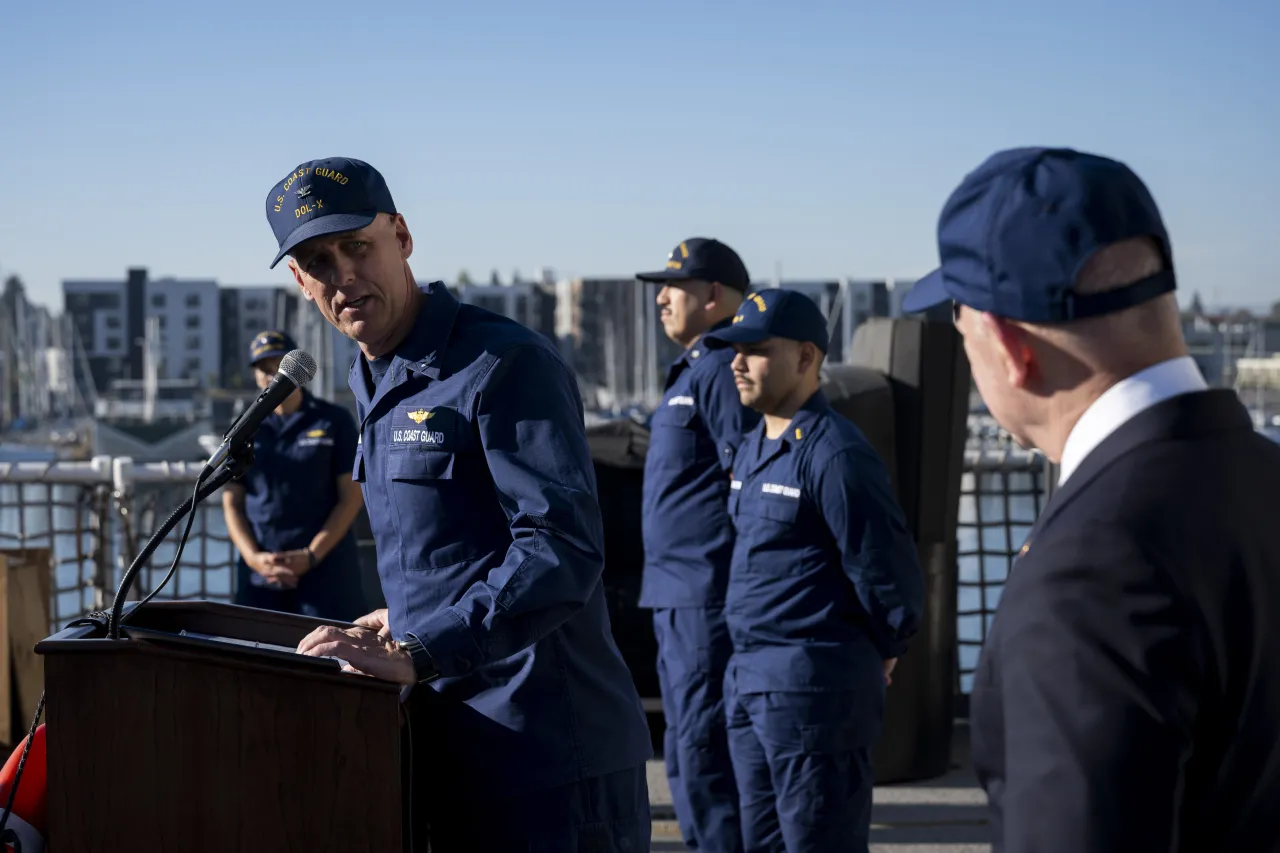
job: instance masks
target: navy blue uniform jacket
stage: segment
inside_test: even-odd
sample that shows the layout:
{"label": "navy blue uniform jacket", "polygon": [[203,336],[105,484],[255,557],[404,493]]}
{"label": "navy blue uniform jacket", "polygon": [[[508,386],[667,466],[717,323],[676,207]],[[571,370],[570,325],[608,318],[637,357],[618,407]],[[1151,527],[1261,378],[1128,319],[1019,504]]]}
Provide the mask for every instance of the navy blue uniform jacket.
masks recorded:
{"label": "navy blue uniform jacket", "polygon": [[[735,354],[731,348],[707,349],[697,342],[672,363],[663,399],[652,417],[644,472],[642,521],[645,561],[640,607],[722,607],[733,547],[733,526],[728,514],[729,470],[742,437],[759,421],[759,415],[741,404],[730,366]],[[715,328],[730,324],[728,319]]]}
{"label": "navy blue uniform jacket", "polygon": [[1179,395],[1141,412],[1098,445],[1048,502],[1013,567],[981,656],[971,695],[972,757],[994,813],[997,850],[1013,853],[1168,853],[1172,851],[1280,851],[1280,524],[1280,447],[1258,434],[1232,390],[1213,390]]}
{"label": "navy blue uniform jacket", "polygon": [[457,300],[438,282],[424,287],[426,298],[410,336],[399,347],[375,394],[370,393],[367,368],[358,357],[350,375],[361,424],[353,476],[363,484],[392,634],[400,640],[411,632],[423,642],[442,678],[414,691],[437,690],[440,701],[433,714],[440,729],[419,734],[438,746],[432,774],[446,774],[478,797],[535,790],[636,766],[652,756],[649,731],[634,683],[612,636],[603,587],[603,527],[576,379],[547,339],[512,320]]}
{"label": "navy blue uniform jacket", "polygon": [[[353,419],[346,409],[304,391],[299,409],[287,416],[269,414],[254,437],[254,462],[243,478],[245,493],[245,515],[260,549],[275,552],[306,548],[339,502],[338,478],[350,472],[357,441]],[[347,568],[355,574],[355,534],[349,529],[331,555],[353,563]]]}
{"label": "navy blue uniform jacket", "polygon": [[777,440],[766,439],[763,420],[744,440],[734,460],[730,507],[737,533],[725,611],[734,646],[733,670],[738,692],[852,690],[864,686],[863,675],[883,679],[880,660],[900,656],[918,628],[923,607],[923,578],[914,542],[892,490],[886,466],[854,424],[831,409],[822,390],[812,396]]}

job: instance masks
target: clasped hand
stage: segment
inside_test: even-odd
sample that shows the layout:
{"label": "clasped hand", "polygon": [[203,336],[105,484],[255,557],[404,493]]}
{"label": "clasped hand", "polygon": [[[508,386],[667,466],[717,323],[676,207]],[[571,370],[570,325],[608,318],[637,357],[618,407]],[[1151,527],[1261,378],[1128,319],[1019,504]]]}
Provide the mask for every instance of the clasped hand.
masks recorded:
{"label": "clasped hand", "polygon": [[301,576],[309,570],[311,561],[305,548],[291,551],[277,552],[259,552],[245,558],[247,564],[256,572],[267,580],[269,585],[279,589],[295,589]]}
{"label": "clasped hand", "polygon": [[387,610],[381,609],[356,620],[352,628],[341,628],[333,626],[322,626],[309,633],[298,645],[296,652],[312,656],[337,658],[345,662],[343,672],[367,675],[402,684],[414,684],[416,679],[412,658],[396,645],[387,626]]}

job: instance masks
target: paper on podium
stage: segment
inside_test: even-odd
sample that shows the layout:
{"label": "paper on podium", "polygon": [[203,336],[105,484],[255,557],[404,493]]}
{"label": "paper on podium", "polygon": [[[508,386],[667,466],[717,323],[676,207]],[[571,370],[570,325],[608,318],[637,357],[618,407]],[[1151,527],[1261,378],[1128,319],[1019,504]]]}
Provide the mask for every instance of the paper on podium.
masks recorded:
{"label": "paper on podium", "polygon": [[[184,630],[179,631],[179,635],[182,636],[261,649],[270,650],[288,654],[299,654],[295,648],[287,646],[223,636],[210,635]],[[310,656],[318,658],[334,660],[341,666],[347,666],[349,662],[337,657],[336,656]]]}

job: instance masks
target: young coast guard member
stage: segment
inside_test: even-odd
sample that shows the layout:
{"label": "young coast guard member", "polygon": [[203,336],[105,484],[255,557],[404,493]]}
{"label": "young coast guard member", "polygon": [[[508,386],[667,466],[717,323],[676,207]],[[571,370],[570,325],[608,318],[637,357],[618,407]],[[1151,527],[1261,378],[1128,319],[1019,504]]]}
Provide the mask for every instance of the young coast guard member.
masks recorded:
{"label": "young coast guard member", "polygon": [[707,350],[700,342],[705,333],[728,326],[750,285],[747,269],[735,251],[718,240],[696,237],[681,242],[670,254],[663,270],[637,274],[639,280],[661,284],[656,297],[665,334],[685,349],[669,368],[664,396],[652,419],[644,474],[642,524],[645,562],[639,606],[653,609],[653,624],[658,646],[657,665],[665,719],[664,754],[673,802],[685,844],[692,849],[730,853],[742,851],[737,791],[726,738],[722,685],[732,647],[722,611],[733,545],[733,527],[728,515],[729,469],[743,434],[758,422],[759,414],[741,405],[729,366],[733,352]]}
{"label": "young coast guard member", "polygon": [[731,753],[740,797],[746,851],[867,851],[873,780],[871,750],[881,731],[885,688],[894,665],[918,627],[923,607],[923,578],[916,551],[883,462],[858,429],[831,409],[820,387],[820,367],[828,346],[826,321],[815,302],[800,292],[772,288],[750,296],[728,327],[707,335],[708,347],[734,346],[732,369],[742,402],[764,414],[761,423],[745,438],[734,460],[729,509],[737,531],[725,609],[734,649],[724,686]]}
{"label": "young coast guard member", "polygon": [[274,263],[285,257],[305,298],[361,348],[348,380],[357,400],[360,439],[352,474],[362,485],[377,549],[379,573],[388,608],[360,618],[353,629],[320,628],[301,641],[301,653],[337,656],[361,672],[411,685],[416,845],[426,850],[424,820],[429,821],[431,851],[643,851],[649,848],[650,822],[645,765],[652,752],[648,728],[633,680],[613,640],[602,586],[603,530],[576,379],[548,341],[515,321],[457,301],[439,281],[420,288],[408,267],[414,240],[380,173],[360,160],[335,158],[302,163],[269,191],[265,210],[280,247]]}
{"label": "young coast guard member", "polygon": [[[241,481],[227,484],[222,497],[227,530],[239,554],[235,603],[246,606],[345,621],[360,617],[367,609],[362,588],[356,539],[351,527],[363,504],[360,489],[350,476],[356,441],[355,423],[348,411],[301,388],[292,392],[262,423],[253,440],[254,462]],[[265,330],[251,341],[249,356],[258,388],[266,388],[273,379],[284,355],[297,348],[291,337],[279,330]]]}

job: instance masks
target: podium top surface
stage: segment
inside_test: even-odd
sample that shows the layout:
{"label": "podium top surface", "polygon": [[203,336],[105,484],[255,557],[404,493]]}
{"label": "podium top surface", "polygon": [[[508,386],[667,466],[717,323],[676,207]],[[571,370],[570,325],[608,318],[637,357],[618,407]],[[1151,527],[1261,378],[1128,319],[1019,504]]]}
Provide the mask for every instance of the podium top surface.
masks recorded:
{"label": "podium top surface", "polygon": [[356,678],[362,687],[398,692],[402,685],[376,678],[343,672],[337,659],[298,654],[294,650],[303,637],[321,625],[352,627],[346,623],[197,599],[193,601],[153,601],[139,609],[134,601],[124,607],[119,640],[108,640],[103,625],[87,620],[78,620],[36,644],[35,650],[38,655],[144,651],[194,654],[207,659],[222,658],[232,665],[263,665],[307,675],[347,682]]}

